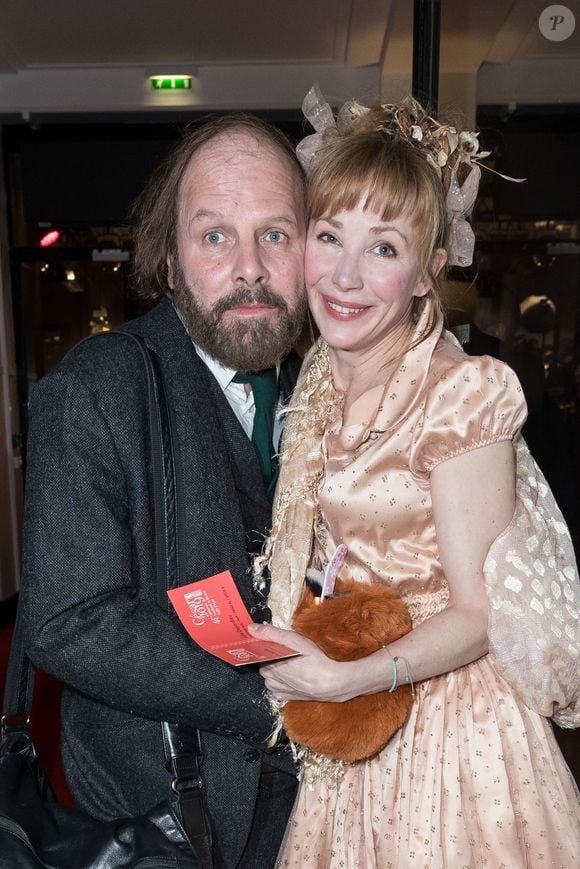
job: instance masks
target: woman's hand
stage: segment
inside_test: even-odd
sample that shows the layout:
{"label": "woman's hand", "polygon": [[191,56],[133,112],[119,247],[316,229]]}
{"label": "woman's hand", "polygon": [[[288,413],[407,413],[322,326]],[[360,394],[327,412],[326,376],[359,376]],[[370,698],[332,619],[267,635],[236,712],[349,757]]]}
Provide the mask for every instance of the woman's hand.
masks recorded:
{"label": "woman's hand", "polygon": [[265,624],[251,624],[247,630],[256,638],[283,644],[299,652],[298,656],[261,666],[260,671],[272,696],[281,701],[292,700],[318,700],[340,702],[350,699],[361,691],[353,692],[353,667],[359,662],[338,662],[329,658],[310,640],[295,632],[281,629]]}

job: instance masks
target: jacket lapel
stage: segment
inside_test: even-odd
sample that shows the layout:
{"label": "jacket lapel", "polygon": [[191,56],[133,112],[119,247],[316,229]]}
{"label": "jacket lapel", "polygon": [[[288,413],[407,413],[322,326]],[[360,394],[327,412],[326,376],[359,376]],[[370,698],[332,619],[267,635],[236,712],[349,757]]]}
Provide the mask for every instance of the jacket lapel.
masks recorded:
{"label": "jacket lapel", "polygon": [[[254,449],[217,382],[195,351],[193,344],[169,300],[164,300],[144,319],[135,321],[129,328],[141,333],[160,359],[174,432],[180,556],[180,584],[195,581],[225,570],[231,571],[246,605],[251,609],[255,602],[252,586],[248,578],[248,552],[259,551],[271,519],[271,505],[267,495]],[[301,358],[292,352],[280,368],[280,393],[287,400],[295,384]]]}
{"label": "jacket lapel", "polygon": [[232,469],[224,424],[213,397],[209,371],[197,355],[190,339],[169,301],[163,301],[147,318],[135,321],[134,330],[140,332],[160,359],[173,431],[176,484],[180,573],[179,584],[196,581],[229,569],[248,608],[254,605],[253,591],[247,576],[248,563],[243,518]]}

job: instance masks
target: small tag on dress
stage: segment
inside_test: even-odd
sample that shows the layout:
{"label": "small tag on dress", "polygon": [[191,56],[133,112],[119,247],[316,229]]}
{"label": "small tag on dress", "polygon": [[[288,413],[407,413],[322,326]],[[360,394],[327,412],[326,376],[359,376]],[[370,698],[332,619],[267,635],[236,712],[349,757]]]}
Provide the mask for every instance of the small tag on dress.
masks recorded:
{"label": "small tag on dress", "polygon": [[339,544],[334,553],[324,572],[324,578],[321,595],[321,600],[334,594],[334,589],[337,576],[343,564],[349,549],[345,544]]}

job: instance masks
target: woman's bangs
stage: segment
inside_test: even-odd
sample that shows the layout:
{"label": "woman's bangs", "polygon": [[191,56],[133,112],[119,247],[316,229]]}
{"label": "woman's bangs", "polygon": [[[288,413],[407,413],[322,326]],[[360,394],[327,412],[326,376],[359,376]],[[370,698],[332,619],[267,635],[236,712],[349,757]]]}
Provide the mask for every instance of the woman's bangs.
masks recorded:
{"label": "woman's bangs", "polygon": [[384,148],[384,141],[370,143],[372,147],[349,148],[325,162],[317,169],[311,179],[308,192],[308,209],[311,220],[334,215],[344,210],[353,210],[362,200],[364,209],[380,214],[382,220],[391,220],[403,215],[412,215],[414,221],[423,219],[426,211],[424,200],[421,194],[421,183],[407,160],[399,160],[392,150]]}
{"label": "woman's bangs", "polygon": [[359,167],[351,165],[350,161],[343,160],[326,169],[319,170],[313,177],[310,183],[307,198],[308,213],[311,219],[318,219],[324,216],[332,216],[344,210],[353,210],[361,199],[368,187],[368,177]]}
{"label": "woman's bangs", "polygon": [[391,164],[374,172],[367,182],[365,190],[366,194],[364,205],[365,210],[369,210],[381,215],[381,220],[387,221],[402,217],[411,216],[414,223],[421,220],[423,208],[416,179],[401,167],[396,167]]}

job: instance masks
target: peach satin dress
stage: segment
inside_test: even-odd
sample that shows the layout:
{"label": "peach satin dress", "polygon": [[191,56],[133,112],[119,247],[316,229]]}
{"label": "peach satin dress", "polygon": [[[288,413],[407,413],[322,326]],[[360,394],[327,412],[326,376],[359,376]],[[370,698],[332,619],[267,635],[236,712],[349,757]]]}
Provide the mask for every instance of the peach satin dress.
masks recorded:
{"label": "peach satin dress", "polygon": [[[554,739],[548,719],[530,709],[500,675],[489,654],[467,666],[416,685],[416,699],[407,723],[375,758],[365,762],[333,766],[306,761],[302,770],[299,794],[279,858],[279,867],[330,869],[517,869],[521,867],[574,869],[580,865],[580,811],[578,791]],[[324,475],[319,492],[319,514],[315,528],[315,563],[325,564],[338,542],[346,542],[350,552],[341,576],[392,584],[402,593],[416,625],[437,613],[448,604],[448,587],[439,561],[430,494],[430,473],[438,463],[464,452],[503,440],[521,440],[518,434],[526,415],[523,393],[515,374],[497,359],[466,356],[452,336],[438,332],[409,353],[388,385],[370,390],[353,405],[348,418],[328,425],[323,443]]]}

